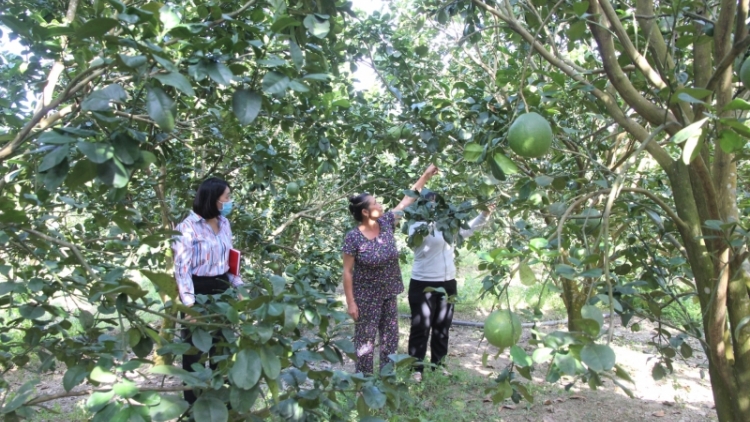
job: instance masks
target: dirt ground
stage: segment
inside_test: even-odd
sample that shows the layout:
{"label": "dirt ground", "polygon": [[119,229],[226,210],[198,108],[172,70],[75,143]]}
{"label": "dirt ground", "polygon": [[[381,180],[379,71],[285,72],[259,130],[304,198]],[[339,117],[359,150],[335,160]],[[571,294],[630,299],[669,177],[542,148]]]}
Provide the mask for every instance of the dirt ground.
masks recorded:
{"label": "dirt ground", "polygon": [[[551,422],[606,421],[658,421],[669,422],[712,421],[717,420],[708,375],[702,380],[697,365],[706,360],[697,343],[690,343],[695,352],[692,358],[683,363],[674,363],[675,371],[659,381],[654,381],[651,372],[656,356],[648,343],[655,331],[647,322],[641,322],[642,329],[637,333],[616,324],[613,345],[617,358],[617,363],[624,367],[635,382],[634,386],[627,385],[636,396],[633,400],[609,380],[603,379],[605,387],[594,391],[585,384],[578,383],[568,392],[562,387],[571,381],[565,377],[552,386],[543,380],[545,368],[541,368],[534,374],[533,389],[535,402],[528,406],[524,401],[518,405],[505,401],[511,406],[494,405],[490,402],[487,406],[497,406],[497,420],[510,422],[533,421]],[[465,327],[453,327],[451,333],[448,369],[459,367],[486,376],[497,375],[509,362],[509,356],[507,351],[497,359],[493,359],[497,349],[484,343],[478,345],[483,332],[479,328]],[[525,328],[520,343],[530,355],[534,348],[527,345],[531,332]],[[539,330],[547,332],[567,329],[563,325],[543,327]],[[482,355],[486,350],[491,356],[487,367],[482,367]]]}
{"label": "dirt ground", "polygon": [[[632,399],[607,379],[603,379],[605,387],[593,391],[585,384],[578,383],[568,392],[563,387],[572,380],[564,378],[553,385],[543,381],[545,368],[538,368],[532,381],[525,381],[529,390],[534,396],[535,402],[514,404],[509,400],[502,404],[493,404],[483,389],[494,384],[490,381],[509,364],[509,357],[507,351],[495,359],[496,349],[485,342],[480,343],[482,332],[481,328],[454,326],[451,331],[450,348],[447,370],[454,373],[462,371],[473,376],[452,383],[451,388],[472,391],[472,395],[456,395],[457,411],[468,402],[481,400],[482,414],[495,421],[512,422],[647,421],[680,422],[717,420],[708,377],[701,379],[699,365],[706,361],[697,343],[690,343],[694,351],[693,357],[683,362],[675,363],[675,372],[656,382],[650,374],[656,358],[652,347],[647,344],[654,332],[647,322],[641,322],[642,329],[638,332],[616,325],[613,345],[618,361],[629,373],[635,382],[631,389],[636,397]],[[64,398],[47,403],[48,407],[61,413],[36,419],[40,421],[82,420],[85,413],[80,410],[86,400],[84,396]],[[62,370],[43,376],[38,389],[39,394],[62,394]],[[149,374],[144,367],[140,380],[140,385],[159,386],[180,385],[178,380]],[[400,351],[405,351],[408,334],[408,320],[402,319],[400,323],[401,338]],[[26,381],[31,375],[18,372],[7,377],[16,388]],[[531,353],[533,349],[528,343],[531,333],[526,327],[519,344]],[[566,330],[563,325],[541,327],[542,331]],[[354,362],[348,361],[336,367],[352,371]],[[490,355],[487,366],[482,366],[482,356],[485,351]],[[83,385],[75,390],[84,390]]]}

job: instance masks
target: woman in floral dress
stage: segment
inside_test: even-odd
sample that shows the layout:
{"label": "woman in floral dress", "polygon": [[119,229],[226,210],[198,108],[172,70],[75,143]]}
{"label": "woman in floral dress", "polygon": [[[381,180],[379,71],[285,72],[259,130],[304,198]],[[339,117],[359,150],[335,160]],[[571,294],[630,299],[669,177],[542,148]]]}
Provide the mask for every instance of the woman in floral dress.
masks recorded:
{"label": "woman in floral dress", "polygon": [[[348,308],[348,313],[355,321],[354,343],[357,357],[356,371],[366,374],[373,374],[373,363],[376,335],[380,336],[380,369],[388,363],[388,356],[396,352],[398,344],[397,302],[396,297],[404,288],[398,261],[399,252],[396,245],[395,234],[398,215],[416,199],[407,196],[391,211],[384,213],[383,208],[372,195],[365,193],[349,198],[349,211],[360,225],[346,234],[342,250],[344,267],[343,276],[344,289]],[[419,191],[439,169],[431,164],[411,189]]]}

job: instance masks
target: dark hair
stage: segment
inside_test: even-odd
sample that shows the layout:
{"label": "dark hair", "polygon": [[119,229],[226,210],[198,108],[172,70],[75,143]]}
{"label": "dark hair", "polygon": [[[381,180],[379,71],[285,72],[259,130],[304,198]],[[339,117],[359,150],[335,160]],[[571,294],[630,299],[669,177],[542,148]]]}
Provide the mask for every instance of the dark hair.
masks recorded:
{"label": "dark hair", "polygon": [[434,192],[433,191],[425,190],[423,197],[428,201],[433,201],[437,199],[437,194]]}
{"label": "dark hair", "polygon": [[227,182],[219,178],[212,177],[203,181],[198,188],[193,203],[193,211],[197,214],[205,219],[210,219],[218,217],[220,213],[216,204],[225,191],[229,186]]}
{"label": "dark hair", "polygon": [[353,196],[348,198],[349,202],[349,211],[356,221],[361,222],[363,219],[362,211],[367,209],[369,205],[368,200],[370,194],[366,192],[359,195]]}

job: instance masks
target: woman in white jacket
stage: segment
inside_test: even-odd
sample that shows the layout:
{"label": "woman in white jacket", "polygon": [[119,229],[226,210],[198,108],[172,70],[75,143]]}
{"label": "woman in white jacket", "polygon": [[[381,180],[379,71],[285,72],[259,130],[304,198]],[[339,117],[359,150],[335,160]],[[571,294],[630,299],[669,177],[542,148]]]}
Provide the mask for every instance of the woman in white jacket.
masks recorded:
{"label": "woman in white jacket", "polygon": [[[457,294],[456,271],[454,260],[454,246],[445,241],[441,231],[431,227],[431,234],[424,237],[422,244],[414,250],[414,260],[408,294],[412,320],[408,345],[409,355],[417,359],[414,376],[414,380],[421,381],[424,361],[426,355],[427,343],[431,332],[432,336],[430,343],[431,363],[440,366],[448,352],[449,330],[452,322],[454,306],[448,299]],[[460,229],[460,235],[464,238],[469,237],[478,229],[485,225],[494,205],[487,211],[483,211],[469,223],[469,229]],[[417,228],[428,223],[418,222],[409,226],[409,236],[413,235]],[[444,288],[445,294],[432,289]],[[430,291],[424,290],[432,287]]]}

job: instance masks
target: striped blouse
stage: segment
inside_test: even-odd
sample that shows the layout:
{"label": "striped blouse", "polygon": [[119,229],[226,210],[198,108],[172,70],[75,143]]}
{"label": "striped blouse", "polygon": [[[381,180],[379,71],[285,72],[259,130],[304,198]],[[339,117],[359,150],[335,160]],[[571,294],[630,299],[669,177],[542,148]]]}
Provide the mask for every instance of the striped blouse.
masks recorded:
{"label": "striped blouse", "polygon": [[[190,306],[195,303],[192,275],[205,276],[217,276],[229,272],[228,257],[232,244],[232,234],[229,222],[224,216],[218,216],[219,233],[215,234],[212,227],[201,217],[192,211],[183,221],[177,225],[176,230],[182,233],[182,236],[175,236],[173,244],[175,273],[180,298],[183,304]],[[240,277],[230,274],[226,274],[234,287],[243,283]]]}

